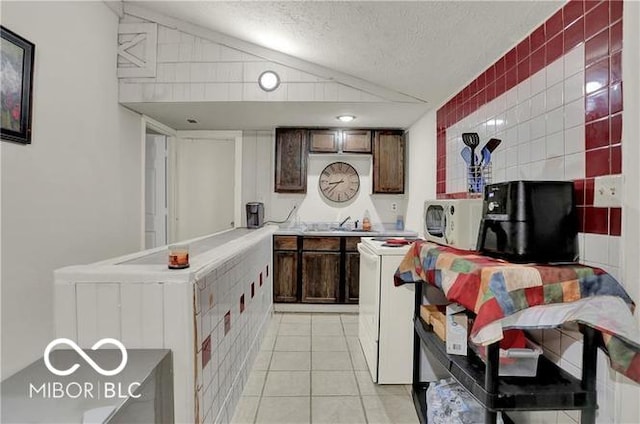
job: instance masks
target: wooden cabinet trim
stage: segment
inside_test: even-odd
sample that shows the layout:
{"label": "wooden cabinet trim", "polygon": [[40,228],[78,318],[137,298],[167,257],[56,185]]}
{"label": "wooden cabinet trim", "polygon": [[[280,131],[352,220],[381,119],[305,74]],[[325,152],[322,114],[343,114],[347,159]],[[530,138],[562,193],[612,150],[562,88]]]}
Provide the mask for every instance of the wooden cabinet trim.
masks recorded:
{"label": "wooden cabinet trim", "polygon": [[297,250],[297,236],[293,235],[294,236],[279,236],[275,235],[274,238],[274,250]]}
{"label": "wooden cabinet trim", "polygon": [[[405,140],[402,131],[380,130],[374,131],[373,174],[373,194],[403,194],[405,183]],[[391,143],[391,153],[385,151],[386,143]],[[392,141],[381,138],[385,136],[392,136]]]}
{"label": "wooden cabinet trim", "polygon": [[305,236],[303,239],[303,251],[323,251],[340,252],[340,237],[309,237]]}
{"label": "wooden cabinet trim", "polygon": [[339,144],[340,134],[339,130],[311,129],[313,130],[309,130],[309,151],[315,153],[337,153],[339,149]]}
{"label": "wooden cabinet trim", "polygon": [[342,151],[346,153],[363,153],[370,154],[372,151],[372,134],[371,130],[342,130]]}
{"label": "wooden cabinet trim", "polygon": [[276,129],[275,154],[275,192],[294,193],[306,193],[307,177],[308,139],[306,129],[300,129],[285,128],[281,129]]}
{"label": "wooden cabinet trim", "polygon": [[345,237],[345,251],[349,252],[353,252],[357,251],[357,245],[360,241],[360,237]]}

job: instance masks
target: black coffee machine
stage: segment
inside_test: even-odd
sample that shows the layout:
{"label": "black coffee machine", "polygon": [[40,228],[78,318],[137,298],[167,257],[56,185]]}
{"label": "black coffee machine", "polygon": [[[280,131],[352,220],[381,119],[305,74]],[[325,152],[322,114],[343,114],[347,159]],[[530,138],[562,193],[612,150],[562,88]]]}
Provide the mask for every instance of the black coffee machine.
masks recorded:
{"label": "black coffee machine", "polygon": [[483,215],[480,225],[477,248],[484,254],[520,263],[527,262],[547,263],[552,262],[576,262],[579,256],[577,243],[578,219],[576,210],[573,183],[569,181],[513,181],[487,185],[484,192]]}
{"label": "black coffee machine", "polygon": [[247,228],[261,228],[264,224],[264,204],[260,202],[250,202],[246,204],[246,212]]}

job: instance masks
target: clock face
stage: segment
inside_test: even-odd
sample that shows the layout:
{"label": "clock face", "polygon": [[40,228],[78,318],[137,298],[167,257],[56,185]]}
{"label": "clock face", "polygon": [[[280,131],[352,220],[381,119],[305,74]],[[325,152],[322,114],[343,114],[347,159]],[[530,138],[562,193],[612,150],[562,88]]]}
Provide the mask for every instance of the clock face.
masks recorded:
{"label": "clock face", "polygon": [[320,176],[319,185],[320,191],[326,198],[335,202],[344,202],[353,198],[358,192],[360,184],[359,176],[356,170],[350,164],[343,162],[335,162],[328,165],[322,172]]}

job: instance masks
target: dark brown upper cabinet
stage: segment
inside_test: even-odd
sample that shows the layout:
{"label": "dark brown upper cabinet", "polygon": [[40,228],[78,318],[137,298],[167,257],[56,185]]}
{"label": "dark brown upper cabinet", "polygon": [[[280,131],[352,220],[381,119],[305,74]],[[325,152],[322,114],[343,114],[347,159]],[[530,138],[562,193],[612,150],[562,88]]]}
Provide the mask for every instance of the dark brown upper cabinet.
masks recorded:
{"label": "dark brown upper cabinet", "polygon": [[346,153],[371,153],[371,131],[367,130],[342,130],[342,151]]}
{"label": "dark brown upper cabinet", "polygon": [[337,153],[339,150],[339,138],[340,132],[338,130],[311,129],[313,130],[309,130],[309,146],[310,152],[317,153]]}
{"label": "dark brown upper cabinet", "polygon": [[390,130],[374,130],[373,145],[374,149],[373,154],[373,194],[404,194],[405,170],[405,139],[402,131]]}
{"label": "dark brown upper cabinet", "polygon": [[290,193],[306,193],[307,179],[308,134],[307,129],[278,128],[276,131],[275,164],[275,192]]}

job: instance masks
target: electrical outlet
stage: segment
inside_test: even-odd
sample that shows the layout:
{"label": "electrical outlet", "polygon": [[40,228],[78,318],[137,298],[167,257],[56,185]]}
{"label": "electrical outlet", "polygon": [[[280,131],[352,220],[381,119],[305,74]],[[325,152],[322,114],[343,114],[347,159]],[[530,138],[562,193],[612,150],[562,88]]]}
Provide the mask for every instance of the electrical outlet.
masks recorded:
{"label": "electrical outlet", "polygon": [[391,211],[393,212],[397,212],[398,208],[398,204],[396,202],[392,202],[394,203],[391,203]]}
{"label": "electrical outlet", "polygon": [[594,181],[594,207],[622,207],[622,192],[623,176],[618,174],[619,175],[609,175],[596,177]]}

